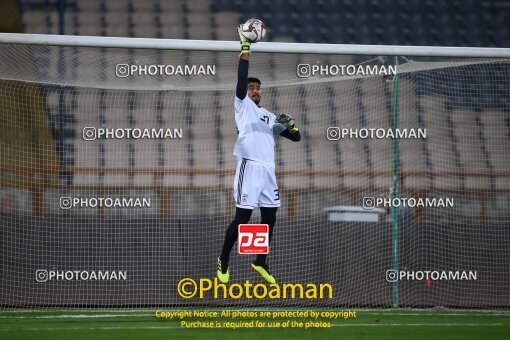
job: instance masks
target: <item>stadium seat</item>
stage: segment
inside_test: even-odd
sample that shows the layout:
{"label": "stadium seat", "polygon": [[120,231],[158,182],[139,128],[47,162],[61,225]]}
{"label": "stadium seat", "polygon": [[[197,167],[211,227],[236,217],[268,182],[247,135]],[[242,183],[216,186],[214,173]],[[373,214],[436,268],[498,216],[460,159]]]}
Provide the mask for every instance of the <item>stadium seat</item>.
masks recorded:
{"label": "stadium seat", "polygon": [[37,11],[33,10],[35,11],[27,11],[23,13],[22,20],[24,25],[28,27],[33,26],[39,25],[43,25],[47,24],[48,20],[53,21],[53,23],[55,18],[56,20],[56,13],[50,13],[46,11]]}
{"label": "stadium seat", "polygon": [[[290,55],[285,55],[284,58],[273,58],[274,62],[273,65],[282,65],[278,67],[270,68],[271,80],[276,82],[287,81],[294,78],[296,70],[296,65],[299,64],[298,57],[297,53]],[[256,68],[256,74],[263,74],[260,68]],[[265,79],[261,76],[259,76],[263,82],[263,84]],[[271,65],[265,65],[265,69]]]}
{"label": "stadium seat", "polygon": [[131,0],[131,4],[133,8],[133,12],[137,13],[146,11],[147,12],[155,12],[157,7],[156,7],[158,3],[164,2],[165,1],[153,0]]}
{"label": "stadium seat", "polygon": [[[159,169],[159,146],[160,142],[157,140],[139,140],[133,143],[134,151],[134,169]],[[134,173],[133,178],[133,186],[151,186],[156,184],[155,177],[153,173],[148,172],[146,173]],[[166,141],[164,142],[172,143],[172,141]]]}
{"label": "stadium seat", "polygon": [[196,0],[192,1],[187,1],[186,3],[186,7],[189,13],[199,13],[206,14],[210,12],[210,1],[208,0]]}
{"label": "stadium seat", "polygon": [[[402,79],[399,83],[399,127],[404,128],[413,128],[415,129],[419,127],[419,122],[417,112],[417,99],[415,85],[413,81],[405,79]],[[393,93],[393,88],[394,87],[390,86],[391,93]],[[392,99],[392,111],[394,108],[394,104]]]}
{"label": "stadium seat", "polygon": [[379,188],[383,188],[385,189],[391,186],[392,182],[392,178],[391,175],[393,171],[393,161],[394,157],[393,144],[391,140],[385,140],[369,139],[368,142],[369,152],[371,164],[371,170],[377,173],[388,173],[388,175],[375,175],[373,181],[374,186]]}
{"label": "stadium seat", "polygon": [[399,145],[400,151],[400,161],[402,174],[404,175],[404,183],[407,188],[416,189],[428,189],[430,186],[430,175],[426,175],[416,176],[409,173],[415,172],[426,172],[430,170],[426,163],[424,148],[425,141],[408,139],[406,140],[401,140]]}
{"label": "stadium seat", "polygon": [[225,26],[221,24],[215,29],[217,39],[220,40],[233,40],[238,39],[238,35],[235,30],[231,29],[233,28],[229,26]]}
{"label": "stadium seat", "polygon": [[[129,104],[132,109],[143,111],[144,109],[148,114],[155,110],[157,102],[156,92],[149,92],[141,91],[139,92],[135,92],[135,94],[128,97],[129,99]],[[134,55],[134,58],[140,61],[144,62],[143,58],[147,58],[148,61],[153,60],[157,58],[157,52],[149,53],[147,54],[144,53],[143,56]],[[143,115],[139,117],[143,120]]]}
{"label": "stadium seat", "polygon": [[25,27],[25,31],[34,34],[52,34],[54,35],[59,33],[58,31],[58,27],[56,24],[52,23],[51,25],[43,24],[33,25],[27,24]]}
{"label": "stadium seat", "polygon": [[185,21],[186,21],[189,28],[194,29],[196,25],[197,26],[207,26],[211,27],[211,17],[209,14],[199,13],[190,13],[185,16]]}
{"label": "stadium seat", "polygon": [[462,181],[460,176],[446,176],[442,173],[452,172],[457,173],[461,171],[457,165],[452,141],[450,139],[440,138],[435,138],[432,134],[427,136],[427,145],[430,156],[431,166],[434,173],[434,187],[447,189],[452,188],[458,188],[462,187]]}
{"label": "stadium seat", "polygon": [[[454,146],[452,138],[449,132],[447,116],[448,114],[441,98],[430,96],[422,96],[420,100],[423,113],[423,117],[424,125],[427,130],[426,146],[430,156],[432,171],[442,172],[447,171],[459,171],[455,159]],[[460,183],[458,179],[451,178],[452,180],[448,183],[448,177],[439,179],[441,185],[459,187]]]}
{"label": "stadium seat", "polygon": [[132,21],[134,25],[143,26],[155,26],[156,24],[156,16],[154,12],[150,11],[140,11],[135,13],[137,14],[135,15],[131,15],[131,21]]}
{"label": "stadium seat", "polygon": [[76,0],[76,4],[78,9],[81,11],[99,12],[101,9],[102,1],[100,0]]}
{"label": "stadium seat", "polygon": [[336,117],[337,125],[341,127],[359,127],[361,123],[359,119],[360,112],[359,101],[359,93],[358,93],[355,81],[340,81],[332,85],[334,92],[333,100],[336,110]]}
{"label": "stadium seat", "polygon": [[107,12],[128,12],[129,8],[129,2],[127,2],[123,0],[109,0],[104,2],[104,5]]}
{"label": "stadium seat", "polygon": [[233,172],[225,177],[231,177],[227,182],[229,186],[233,183],[234,173],[236,169],[237,163],[237,157],[233,155],[234,146],[237,139],[237,137],[233,138],[229,138],[223,139],[221,146],[222,155],[223,163],[223,169]]}
{"label": "stadium seat", "polygon": [[399,144],[400,152],[400,161],[402,165],[402,171],[427,171],[427,167],[425,163],[424,142],[420,140],[414,139],[408,139],[404,140],[401,140]]}
{"label": "stadium seat", "polygon": [[[47,67],[43,70],[40,71],[51,77],[58,77],[62,76],[62,66],[59,62],[59,58],[63,56],[68,57],[70,53],[66,53],[60,54],[57,50],[53,50],[43,55],[34,55],[33,58],[39,63],[44,63]],[[66,72],[70,72],[70,68],[66,68]],[[68,52],[70,51],[65,51]]]}
{"label": "stadium seat", "polygon": [[46,104],[50,110],[58,110],[58,108],[60,104],[60,99],[61,95],[60,95],[59,91],[46,91],[48,92],[44,92],[44,97]]}
{"label": "stadium seat", "polygon": [[184,28],[182,24],[162,22],[161,37],[164,39],[184,39],[185,37]]}
{"label": "stadium seat", "polygon": [[385,87],[386,85],[382,77],[373,76],[362,79],[360,83],[361,94],[366,98],[385,98]]}
{"label": "stadium seat", "polygon": [[71,14],[67,16],[66,16],[65,20],[64,33],[66,35],[78,35],[78,27],[77,20],[75,20],[75,16]]}
{"label": "stadium seat", "polygon": [[[425,128],[429,129],[431,133],[437,133],[445,137],[448,133],[448,112],[445,106],[444,101],[441,97],[437,96],[423,96],[419,97],[419,101],[422,113],[422,116]],[[435,127],[437,126],[439,130]]]}
{"label": "stadium seat", "polygon": [[198,105],[192,109],[193,112],[192,116],[193,118],[192,127],[192,132],[194,140],[211,139],[216,138],[218,125],[216,120],[217,114],[211,106]]}
{"label": "stadium seat", "polygon": [[433,187],[440,190],[461,189],[463,186],[462,176],[444,176],[440,174],[435,174],[432,179],[433,179]]}
{"label": "stadium seat", "polygon": [[300,111],[300,107],[299,102],[300,100],[299,87],[295,86],[290,86],[288,87],[282,87],[278,88],[278,91],[276,96],[275,103],[277,107],[278,112],[295,112]]}
{"label": "stadium seat", "polygon": [[200,40],[212,40],[213,38],[213,30],[211,30],[211,26],[209,22],[204,20],[201,24],[197,25],[190,26],[187,31],[188,33],[189,39]]}
{"label": "stadium seat", "polygon": [[231,12],[225,11],[227,12],[218,12],[214,14],[214,16],[217,28],[224,27],[225,29],[229,29],[236,33],[236,37],[238,38],[235,28],[239,25],[240,21],[241,23],[240,17],[241,17],[239,13],[235,12]]}
{"label": "stadium seat", "polygon": [[337,151],[337,146],[335,142],[321,143],[315,139],[310,143],[312,150],[311,154],[311,159],[314,171],[319,173],[313,176],[314,183],[314,187],[323,188],[334,188],[341,182],[342,176],[333,176],[340,170],[339,164],[340,160]]}
{"label": "stadium seat", "polygon": [[234,138],[234,142],[237,137],[237,132],[235,120],[234,115],[234,90],[231,91],[221,91],[219,101],[220,106],[219,110],[220,120],[220,129],[221,135],[224,140]]}
{"label": "stadium seat", "polygon": [[221,156],[223,163],[221,169],[222,169],[228,172],[224,176],[223,183],[219,184],[228,188],[231,188],[234,181],[234,175],[237,165],[237,158],[234,154],[234,146],[238,137],[233,137],[223,138],[221,144]]}
{"label": "stadium seat", "polygon": [[465,180],[465,188],[490,188],[488,176],[489,172],[486,161],[486,154],[484,151],[480,137],[479,125],[476,120],[476,112],[467,111],[455,111],[452,115],[452,121],[454,124],[454,133],[457,143],[457,148],[462,166],[464,171],[471,173],[480,174],[473,176],[467,176]]}
{"label": "stadium seat", "polygon": [[106,127],[111,128],[125,128],[130,127],[130,125],[127,107],[107,107],[105,111],[105,119]]}
{"label": "stadium seat", "polygon": [[[74,168],[99,168],[99,144],[93,141],[86,141],[82,139],[80,134],[74,142]],[[96,172],[86,172],[76,171],[73,176],[73,185],[80,185],[88,186],[86,185],[94,186],[99,185],[99,174]]]}
{"label": "stadium seat", "polygon": [[[115,140],[109,139],[104,141],[104,165],[105,169],[127,169],[129,166],[130,151],[129,153],[129,142],[124,139],[117,139]],[[106,172],[102,181],[104,186],[126,186],[130,184],[128,174],[124,172],[114,172],[110,173]]]}
{"label": "stadium seat", "polygon": [[[279,168],[277,164],[277,170],[282,171],[282,177],[281,175],[278,182],[282,187],[295,188],[304,188],[310,186],[309,175],[307,175],[310,170],[307,165],[307,156],[304,151],[303,142],[297,143],[281,139],[278,144],[281,149],[281,153],[283,166]],[[291,170],[293,173],[287,173]],[[294,173],[296,170],[298,173]]]}
{"label": "stadium seat", "polygon": [[183,6],[183,2],[182,0],[168,1],[163,1],[159,0],[158,3],[160,7],[163,12],[174,13],[182,13],[184,9]]}
{"label": "stadium seat", "polygon": [[[66,72],[70,72],[73,78],[78,79],[89,79],[88,83],[83,85],[95,86],[94,82],[104,78],[105,73],[104,66],[102,58],[98,58],[89,54],[85,53],[78,53],[74,55],[70,55],[68,60],[65,64]],[[74,64],[79,65],[79,67],[69,67]],[[114,70],[115,68],[111,69]]]}
{"label": "stadium seat", "polygon": [[295,37],[291,36],[277,36],[271,41],[276,42],[280,42],[293,43],[298,42]]}
{"label": "stadium seat", "polygon": [[158,34],[158,29],[154,25],[138,24],[140,25],[135,24],[133,28],[134,36],[134,37],[139,38],[157,38]]}
{"label": "stadium seat", "polygon": [[[213,139],[203,139],[205,140],[193,141],[193,169],[198,171],[205,170],[220,170],[219,163],[218,143]],[[193,186],[204,187],[217,187],[219,184],[219,174],[195,173],[193,176]]]}
{"label": "stadium seat", "polygon": [[[500,173],[510,171],[510,145],[508,128],[505,122],[505,116],[503,112],[499,112],[492,110],[484,110],[480,116],[483,127],[483,136],[485,141],[485,145],[491,166],[492,171]],[[497,185],[495,186],[498,188],[508,187],[508,178],[502,177],[497,177],[496,180]],[[505,180],[507,184],[504,184]]]}
{"label": "stadium seat", "polygon": [[94,90],[85,90],[83,91],[78,91],[76,98],[75,115],[75,121],[80,127],[87,126],[99,126],[99,113],[96,106],[100,99],[98,92]]}
{"label": "stadium seat", "polygon": [[[106,28],[106,36],[119,37],[131,37],[132,32],[129,28],[127,24],[125,23],[126,24],[118,25],[107,25]],[[102,35],[102,30],[98,29],[95,30],[97,31],[94,35]],[[80,35],[87,35],[83,33],[82,33],[81,29],[80,31]]]}
{"label": "stadium seat", "polygon": [[[158,121],[157,112],[153,108],[149,107],[138,107],[134,109],[131,113],[135,128],[146,129],[160,128],[161,127]],[[162,126],[162,128],[166,128],[166,126]],[[168,128],[173,128],[172,126]]]}
{"label": "stadium seat", "polygon": [[[319,113],[327,112],[331,112],[331,106],[330,101],[324,100],[323,94],[312,87],[303,86],[300,92],[303,99],[303,104],[298,102],[298,108],[289,113],[296,121],[301,126],[309,126],[318,125],[321,119],[323,122],[330,121],[332,115],[325,115],[321,114],[322,118],[318,119]],[[281,111],[275,113],[278,114],[283,112]]]}
{"label": "stadium seat", "polygon": [[[368,177],[361,173],[368,170],[367,155],[364,146],[364,142],[360,140],[343,140],[340,144],[341,154],[341,170],[350,173],[344,177],[344,185],[348,187],[366,187],[368,182]],[[355,174],[359,172],[359,176]]]}
{"label": "stadium seat", "polygon": [[[89,19],[87,19],[82,23],[86,24],[88,20],[92,23],[97,20],[100,25],[103,21],[106,26],[112,26],[123,25],[127,27],[128,22],[129,18],[129,13],[125,12],[113,12],[103,12],[97,15],[99,13],[87,13],[82,16],[88,15]],[[132,20],[136,22],[137,18],[136,20],[133,16]],[[81,23],[81,19],[77,20]]]}
{"label": "stadium seat", "polygon": [[171,11],[173,12],[161,12],[159,13],[160,19],[161,24],[165,27],[176,25],[182,26],[183,24],[183,20],[184,16],[179,12],[175,12]]}
{"label": "stadium seat", "polygon": [[387,102],[383,96],[379,97],[366,98],[365,96],[363,100],[364,110],[363,109],[366,127],[371,128],[381,128],[388,129],[390,122],[389,118],[391,113],[388,110]]}
{"label": "stadium seat", "polygon": [[164,166],[165,174],[162,181],[163,186],[171,186],[184,187],[188,186],[188,179],[190,175],[181,171],[191,168],[189,163],[191,154],[191,148],[188,141],[182,140],[176,140],[169,143],[163,143],[164,151]]}
{"label": "stadium seat", "polygon": [[308,138],[317,140],[326,139],[328,127],[334,126],[331,119],[330,114],[327,114],[328,110],[324,108],[321,110],[316,110],[311,114],[321,118],[312,120],[313,123],[305,126],[297,122],[299,128],[300,125],[302,131],[306,132]]}
{"label": "stadium seat", "polygon": [[237,69],[239,61],[236,54],[227,52],[227,53],[218,54],[215,62],[217,71],[216,77],[222,75],[224,80],[230,79],[228,83],[232,84],[232,93],[228,94],[231,95],[235,89],[235,84],[237,81]]}
{"label": "stadium seat", "polygon": [[162,108],[161,116],[162,114],[163,125],[170,127],[179,127],[184,129],[188,129],[187,114],[188,114],[187,107],[187,98],[185,93],[181,91],[168,91],[168,92],[163,93],[161,100]]}
{"label": "stadium seat", "polygon": [[333,65],[333,64],[340,65],[349,65],[354,63],[354,56],[350,55],[328,55],[326,63]]}

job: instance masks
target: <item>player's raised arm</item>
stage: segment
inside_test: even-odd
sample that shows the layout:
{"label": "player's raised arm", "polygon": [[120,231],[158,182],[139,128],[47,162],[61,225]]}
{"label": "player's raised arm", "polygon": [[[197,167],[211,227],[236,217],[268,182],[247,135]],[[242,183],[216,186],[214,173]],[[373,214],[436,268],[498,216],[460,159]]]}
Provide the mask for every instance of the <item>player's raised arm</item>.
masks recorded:
{"label": "player's raised arm", "polygon": [[248,78],[249,58],[251,42],[250,43],[242,33],[242,25],[239,25],[237,29],[238,31],[241,43],[241,50],[239,58],[238,73],[238,79],[236,89],[236,97],[242,100],[246,97],[248,89]]}

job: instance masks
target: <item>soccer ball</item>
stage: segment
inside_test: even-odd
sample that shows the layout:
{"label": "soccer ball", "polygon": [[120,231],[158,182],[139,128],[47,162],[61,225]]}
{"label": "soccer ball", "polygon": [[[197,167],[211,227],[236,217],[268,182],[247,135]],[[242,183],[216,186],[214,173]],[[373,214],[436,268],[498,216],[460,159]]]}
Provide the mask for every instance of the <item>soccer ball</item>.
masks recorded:
{"label": "soccer ball", "polygon": [[248,19],[242,26],[242,33],[245,38],[249,41],[253,43],[254,43],[264,38],[264,37],[266,33],[266,29],[264,24],[261,20],[253,18],[252,19]]}

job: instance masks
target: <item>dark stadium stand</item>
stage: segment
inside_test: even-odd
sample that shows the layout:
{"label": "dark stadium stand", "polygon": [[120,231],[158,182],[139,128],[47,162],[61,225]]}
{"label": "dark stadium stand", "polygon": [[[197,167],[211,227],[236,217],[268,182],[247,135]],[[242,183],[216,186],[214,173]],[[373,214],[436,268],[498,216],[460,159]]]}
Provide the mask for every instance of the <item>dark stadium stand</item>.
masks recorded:
{"label": "dark stadium stand", "polygon": [[[507,23],[509,8],[502,1],[485,1],[413,0],[409,1],[397,0],[376,1],[360,0],[331,1],[293,0],[231,1],[223,0],[216,1],[204,0],[185,1],[141,0],[121,1],[117,0],[67,0],[64,34],[203,39],[235,39],[231,28],[243,18],[261,17],[271,29],[267,40],[293,39],[299,42],[329,43],[419,45],[510,47],[510,29]],[[24,28],[27,33],[59,34],[58,0],[21,0],[20,5],[23,15]]]}
{"label": "dark stadium stand", "polygon": [[[204,0],[182,1],[144,0],[69,0],[66,5],[64,34],[154,38],[236,40],[234,28],[243,18],[260,17],[270,28],[268,40],[325,43],[510,47],[510,27],[505,20],[510,8],[501,8],[497,1],[402,0],[398,1],[352,0],[306,0],[214,1]],[[401,88],[411,94],[404,97],[402,123],[419,122],[425,128],[435,126],[429,132],[433,138],[422,141],[403,143],[401,161],[403,171],[459,171],[489,173],[493,171],[509,171],[510,165],[509,120],[510,104],[508,100],[509,79],[502,74],[482,99],[470,95],[470,88],[484,87],[482,74],[491,78],[498,77],[498,69],[492,66],[483,71],[477,64],[477,74],[458,85],[449,81],[447,71],[427,74],[444,79],[449,92],[456,87],[464,95],[445,100],[440,88],[422,88],[411,79],[403,78]],[[131,147],[127,141],[106,142],[92,152],[82,147],[81,133],[77,127],[100,118],[79,103],[88,101],[79,90],[61,91],[56,89],[47,99],[50,109],[62,165],[132,168],[147,167],[161,168],[178,159],[177,167],[190,167],[198,161],[215,169],[233,168],[233,164],[224,164],[232,146],[223,139],[234,130],[222,124],[219,132],[209,136],[218,145],[216,154],[207,153],[202,141],[193,142],[187,155],[173,155],[172,151],[156,145]],[[391,169],[391,161],[383,156],[391,153],[391,143],[369,141],[363,146],[343,142],[334,155],[313,152],[313,144],[307,145],[308,170],[332,170],[323,167],[332,163],[321,161],[324,157],[338,157],[338,168],[347,171],[382,171]],[[332,90],[336,95],[331,110],[360,110],[360,121],[341,122],[345,117],[338,116],[338,123],[368,126],[375,124],[389,128],[391,113],[387,112],[388,119],[380,122],[370,122],[370,108],[386,107],[385,99],[372,94],[362,82],[351,89],[352,93],[344,97],[346,89]],[[20,4],[25,32],[59,34],[57,1],[21,0]],[[407,177],[404,184],[413,189],[428,188],[471,189],[510,188],[506,178],[460,176],[456,179],[427,178],[418,176]],[[152,175],[105,174],[102,178],[96,174],[79,173],[65,179],[70,185],[153,185]],[[216,185],[230,187],[230,181],[216,176],[190,178],[164,175],[161,184],[169,186],[183,184],[183,179],[193,186]],[[132,104],[118,103],[108,111],[111,100],[105,100],[105,112],[120,125],[139,127],[141,122],[131,119]],[[285,177],[281,185],[289,187],[312,186],[321,187],[321,178],[307,181]],[[213,122],[198,120],[189,122],[192,133],[200,136]],[[392,178],[379,176],[369,185],[386,189],[391,186]],[[360,178],[346,176],[338,181],[345,187],[359,187]],[[284,170],[291,170],[285,159],[287,152],[281,152],[280,166]],[[506,111],[507,119],[489,114],[503,107]],[[116,150],[125,150],[131,157],[116,157]],[[60,93],[69,100],[68,106],[59,102]],[[380,86],[391,93],[391,86],[381,81]],[[494,126],[499,126],[497,135],[489,133]],[[155,103],[143,109],[157,110]],[[479,131],[470,131],[469,126],[479,126]],[[106,98],[113,94],[103,91],[100,95]],[[155,126],[160,126],[161,120],[154,118]],[[307,131],[311,137],[321,132]],[[302,119],[306,120],[307,111],[305,107]],[[282,94],[276,101],[286,100]],[[305,91],[304,104],[309,101]],[[138,150],[153,150],[149,154]]]}

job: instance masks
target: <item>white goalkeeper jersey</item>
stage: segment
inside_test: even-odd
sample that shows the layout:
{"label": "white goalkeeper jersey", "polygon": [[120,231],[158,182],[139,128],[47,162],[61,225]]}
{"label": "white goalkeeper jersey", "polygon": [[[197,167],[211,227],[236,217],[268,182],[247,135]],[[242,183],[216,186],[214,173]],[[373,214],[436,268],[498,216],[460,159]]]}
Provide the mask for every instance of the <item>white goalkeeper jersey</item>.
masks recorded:
{"label": "white goalkeeper jersey", "polygon": [[275,145],[274,134],[278,134],[285,130],[285,126],[275,122],[276,116],[267,110],[256,105],[253,100],[247,96],[242,100],[235,96],[234,104],[236,125],[238,130],[238,138],[234,148],[234,155],[238,157],[247,159],[261,163],[274,169],[275,168],[274,155]]}

